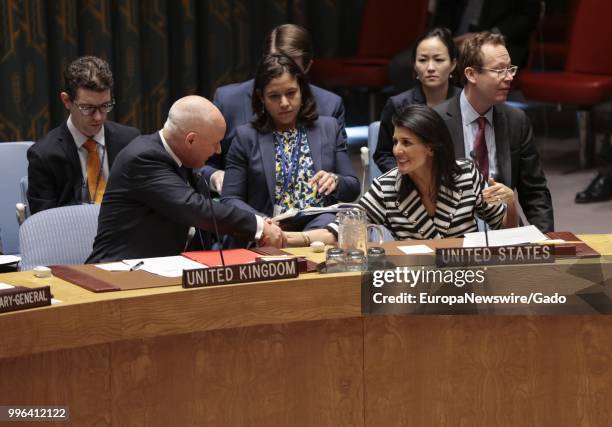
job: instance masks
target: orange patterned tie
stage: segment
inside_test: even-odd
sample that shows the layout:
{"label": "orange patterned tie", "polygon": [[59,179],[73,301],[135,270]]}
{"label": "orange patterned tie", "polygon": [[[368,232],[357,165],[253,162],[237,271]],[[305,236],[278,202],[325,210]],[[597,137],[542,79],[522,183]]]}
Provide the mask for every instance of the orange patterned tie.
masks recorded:
{"label": "orange patterned tie", "polygon": [[100,204],[106,188],[106,181],[102,173],[100,158],[98,153],[96,140],[88,139],[83,146],[88,150],[87,163],[87,179],[90,196],[90,200],[96,204]]}

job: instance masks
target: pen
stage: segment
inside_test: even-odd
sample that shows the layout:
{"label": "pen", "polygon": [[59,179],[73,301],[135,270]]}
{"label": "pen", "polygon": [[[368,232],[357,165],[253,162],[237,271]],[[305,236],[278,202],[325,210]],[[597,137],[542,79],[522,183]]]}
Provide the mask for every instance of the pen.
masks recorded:
{"label": "pen", "polygon": [[134,271],[138,269],[144,265],[144,261],[140,260],[138,263],[131,267],[129,271]]}

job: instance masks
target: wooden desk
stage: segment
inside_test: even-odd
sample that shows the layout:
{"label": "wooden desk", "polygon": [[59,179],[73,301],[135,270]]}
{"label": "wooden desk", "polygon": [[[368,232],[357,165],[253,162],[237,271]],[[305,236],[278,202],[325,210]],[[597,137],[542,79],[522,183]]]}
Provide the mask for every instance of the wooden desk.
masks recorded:
{"label": "wooden desk", "polygon": [[[0,404],[41,405],[70,405],[72,425],[266,425],[369,425],[606,425],[612,417],[612,318],[607,316],[361,316],[360,279],[358,274],[306,275],[294,280],[189,290],[176,287],[94,294],[57,279],[35,279],[29,272],[0,275],[0,281],[36,286],[50,283],[55,297],[65,302],[57,306],[0,315]],[[612,235],[580,236],[601,253],[612,256]]]}

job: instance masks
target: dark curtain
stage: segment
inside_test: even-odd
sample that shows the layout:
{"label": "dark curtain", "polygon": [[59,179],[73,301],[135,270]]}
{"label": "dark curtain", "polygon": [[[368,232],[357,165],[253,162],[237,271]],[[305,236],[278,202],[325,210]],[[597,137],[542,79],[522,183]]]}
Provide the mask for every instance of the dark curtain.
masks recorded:
{"label": "dark curtain", "polygon": [[295,23],[310,29],[318,56],[335,56],[350,55],[356,48],[362,1],[335,0],[34,0],[0,0],[0,141],[37,140],[66,118],[66,112],[58,97],[62,87],[62,72],[67,64],[80,55],[96,55],[110,62],[114,74],[116,107],[109,119],[140,128],[145,134],[160,129],[172,101],[188,94],[199,94],[211,98],[217,86],[250,78],[260,54],[264,37],[274,26],[284,23]]}

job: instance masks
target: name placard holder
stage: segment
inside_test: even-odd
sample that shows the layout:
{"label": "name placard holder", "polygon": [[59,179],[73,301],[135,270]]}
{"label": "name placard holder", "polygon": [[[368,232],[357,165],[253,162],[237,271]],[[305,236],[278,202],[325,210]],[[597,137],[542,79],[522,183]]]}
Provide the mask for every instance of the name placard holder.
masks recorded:
{"label": "name placard holder", "polygon": [[297,257],[285,260],[267,261],[208,268],[184,270],[182,278],[182,288],[192,288],[255,282],[277,280],[298,277],[299,274]]}
{"label": "name placard holder", "polygon": [[436,267],[454,267],[477,266],[504,265],[555,263],[555,250],[553,245],[538,245],[523,245],[492,247],[473,247],[451,248],[440,248],[436,249]]}
{"label": "name placard holder", "polygon": [[31,288],[19,286],[15,286],[14,288],[0,290],[0,313],[4,313],[31,308],[51,305],[52,293],[51,295],[50,286],[46,286],[35,288]]}

